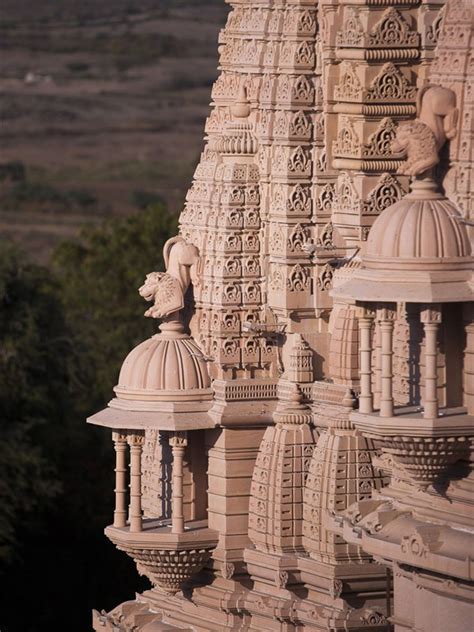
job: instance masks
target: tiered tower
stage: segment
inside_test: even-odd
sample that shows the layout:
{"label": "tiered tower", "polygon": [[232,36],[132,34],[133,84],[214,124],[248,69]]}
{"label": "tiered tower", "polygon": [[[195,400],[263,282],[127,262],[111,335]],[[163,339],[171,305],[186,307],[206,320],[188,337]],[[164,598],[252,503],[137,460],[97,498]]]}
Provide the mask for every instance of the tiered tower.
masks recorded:
{"label": "tiered tower", "polygon": [[[125,359],[113,401],[88,421],[113,428],[116,453],[116,511],[106,536],[134,559],[153,587],[110,613],[94,613],[94,629],[118,632],[172,630],[274,632],[305,630],[317,632],[372,631],[464,632],[472,609],[472,570],[463,548],[472,544],[470,444],[473,400],[472,262],[469,238],[469,203],[472,197],[472,9],[466,0],[323,0],[228,0],[232,8],[219,40],[220,74],[214,85],[204,147],[180,220],[180,233],[165,244],[166,272],[150,273],[139,293],[153,304],[145,315],[162,320],[161,333],[142,343]],[[436,594],[447,611],[436,620]],[[423,597],[412,597],[412,586],[423,587]],[[129,495],[125,462],[130,447]]]}

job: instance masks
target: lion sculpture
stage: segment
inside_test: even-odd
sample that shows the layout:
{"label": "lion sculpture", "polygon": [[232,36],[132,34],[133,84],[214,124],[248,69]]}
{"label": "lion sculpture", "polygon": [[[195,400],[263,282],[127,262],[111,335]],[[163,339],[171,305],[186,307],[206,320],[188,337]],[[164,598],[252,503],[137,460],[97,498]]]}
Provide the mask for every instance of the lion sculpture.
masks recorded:
{"label": "lion sculpture", "polygon": [[423,174],[432,169],[438,164],[440,150],[447,140],[454,138],[457,130],[458,112],[456,105],[456,97],[453,91],[443,87],[427,85],[418,93],[417,108],[418,116],[415,120],[400,124],[392,147],[394,153],[406,156],[406,161],[399,169],[397,173],[414,176]]}
{"label": "lion sculpture", "polygon": [[188,243],[180,236],[176,236],[167,241],[163,249],[163,255],[167,272],[152,272],[146,276],[145,282],[139,289],[139,293],[144,299],[155,303],[145,312],[145,316],[162,319],[183,310],[185,294],[195,276],[195,272],[199,257],[198,249],[193,245]]}

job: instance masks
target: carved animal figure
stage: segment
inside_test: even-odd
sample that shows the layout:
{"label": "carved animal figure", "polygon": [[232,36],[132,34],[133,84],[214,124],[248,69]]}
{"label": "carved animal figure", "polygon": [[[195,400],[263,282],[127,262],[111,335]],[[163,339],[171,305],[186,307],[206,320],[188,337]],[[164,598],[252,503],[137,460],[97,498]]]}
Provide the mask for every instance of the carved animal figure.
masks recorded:
{"label": "carved animal figure", "polygon": [[166,268],[166,272],[152,272],[146,276],[145,283],[139,289],[140,295],[148,301],[154,301],[154,305],[145,312],[145,316],[156,318],[164,318],[184,308],[184,297],[191,281],[195,279],[196,265],[199,259],[198,249],[193,245],[188,243],[180,236],[176,236],[166,242],[163,249],[163,254]]}
{"label": "carved animal figure", "polygon": [[398,128],[395,139],[392,144],[391,148],[394,153],[408,156],[406,162],[398,169],[398,173],[409,175],[416,175],[424,172],[434,167],[439,162],[439,158],[435,136],[430,127],[418,119],[414,119],[416,120],[401,124]]}
{"label": "carved animal figure", "polygon": [[399,168],[398,173],[415,176],[423,173],[434,167],[439,161],[439,152],[446,141],[455,137],[456,133],[459,113],[456,107],[456,95],[452,90],[438,86],[427,85],[419,91],[417,102],[418,117],[413,121],[401,124],[398,129],[395,140],[392,145],[392,151],[407,156],[406,163]]}

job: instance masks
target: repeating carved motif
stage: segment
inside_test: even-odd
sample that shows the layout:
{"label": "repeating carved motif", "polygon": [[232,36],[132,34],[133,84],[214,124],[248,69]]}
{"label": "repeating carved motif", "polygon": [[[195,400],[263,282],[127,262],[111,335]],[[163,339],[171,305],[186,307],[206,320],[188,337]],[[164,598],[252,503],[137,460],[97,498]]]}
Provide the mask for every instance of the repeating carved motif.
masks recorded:
{"label": "repeating carved motif", "polygon": [[333,144],[333,152],[335,156],[354,157],[358,157],[360,150],[360,140],[355,130],[352,121],[348,118],[342,119],[342,126],[338,133],[337,138]]}
{"label": "repeating carved motif", "polygon": [[414,101],[416,94],[416,87],[410,85],[407,79],[400,69],[395,66],[392,62],[387,62],[382,68],[379,74],[374,78],[366,95],[367,102],[401,102]]}
{"label": "repeating carved motif", "polygon": [[329,249],[334,247],[333,238],[334,229],[332,222],[328,222],[322,229],[319,237],[317,241],[318,246]]}
{"label": "repeating carved motif", "polygon": [[363,145],[362,154],[363,157],[372,158],[392,157],[392,144],[397,132],[397,127],[391,118],[384,118],[381,122],[378,128],[369,138],[367,143]]}
{"label": "repeating carved motif", "polygon": [[206,549],[187,550],[179,551],[170,550],[142,549],[118,546],[118,548],[125,551],[136,562],[138,571],[147,577],[152,583],[168,593],[174,594],[180,590],[185,582],[189,580],[193,575],[204,567],[210,556],[210,551]]}
{"label": "repeating carved motif", "polygon": [[372,215],[379,214],[387,207],[393,204],[402,198],[405,193],[396,178],[390,174],[384,173],[380,178],[376,185],[369,195],[367,199],[362,202],[362,213],[366,215]]}
{"label": "repeating carved motif", "polygon": [[359,13],[356,9],[350,8],[348,11],[348,16],[345,21],[342,30],[337,34],[336,41],[337,45],[343,47],[353,47],[362,45],[364,42],[364,29],[359,17]]}
{"label": "repeating carved motif", "polygon": [[272,291],[278,292],[284,288],[284,276],[282,270],[280,266],[274,265],[271,269],[269,279],[269,286]]}
{"label": "repeating carved motif", "polygon": [[358,197],[355,190],[351,176],[347,172],[343,172],[339,177],[337,183],[337,193],[336,197],[337,203],[337,208],[342,211],[352,211],[358,203]]}
{"label": "repeating carved motif", "polygon": [[287,201],[287,210],[289,213],[302,214],[308,214],[311,210],[311,201],[309,189],[308,187],[298,184],[292,189],[289,197]]}
{"label": "repeating carved motif", "polygon": [[306,138],[310,136],[312,131],[312,126],[311,122],[308,118],[303,111],[300,110],[294,114],[289,127],[289,133],[291,137],[302,138]]}
{"label": "repeating carved motif", "polygon": [[333,267],[328,263],[324,267],[318,276],[317,284],[320,290],[324,292],[329,290],[331,288],[334,271]]}
{"label": "repeating carved motif", "polygon": [[288,291],[293,292],[304,292],[309,289],[310,277],[307,269],[299,264],[296,264],[291,270],[287,280],[287,287]]}
{"label": "repeating carved motif", "polygon": [[317,199],[317,204],[318,210],[324,213],[328,213],[331,211],[335,196],[335,186],[331,183],[327,183],[322,187]]}
{"label": "repeating carved motif", "polygon": [[303,252],[306,244],[308,242],[309,236],[307,230],[299,223],[294,226],[289,235],[287,242],[288,251],[292,253]]}
{"label": "repeating carved motif", "polygon": [[380,21],[374,26],[369,35],[367,44],[372,47],[381,47],[386,48],[391,47],[418,46],[420,37],[416,31],[412,31],[407,23],[400,13],[392,7],[385,11]]}
{"label": "repeating carved motif", "polygon": [[342,67],[339,81],[335,88],[335,97],[344,100],[359,100],[362,96],[362,86],[356,72],[356,68],[355,64],[344,62]]}
{"label": "repeating carved motif", "polygon": [[290,173],[295,174],[308,175],[310,170],[311,164],[311,160],[308,152],[304,147],[298,146],[291,154],[288,160],[287,166]]}
{"label": "repeating carved motif", "polygon": [[431,44],[435,46],[438,42],[443,23],[446,11],[446,5],[443,5],[433,22],[427,31],[427,41]]}

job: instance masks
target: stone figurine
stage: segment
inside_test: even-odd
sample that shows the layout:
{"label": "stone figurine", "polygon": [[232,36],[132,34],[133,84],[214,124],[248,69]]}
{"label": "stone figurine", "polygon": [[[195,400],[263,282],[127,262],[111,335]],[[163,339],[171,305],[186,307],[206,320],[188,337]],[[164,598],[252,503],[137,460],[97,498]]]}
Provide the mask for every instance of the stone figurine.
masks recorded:
{"label": "stone figurine", "polygon": [[418,116],[415,120],[400,124],[392,148],[392,152],[408,156],[406,162],[399,168],[398,173],[414,176],[424,173],[436,166],[439,162],[439,152],[447,140],[451,140],[456,135],[457,123],[459,114],[456,105],[456,96],[452,90],[443,87],[427,85],[419,91],[417,102]]}
{"label": "stone figurine", "polygon": [[147,275],[144,283],[139,289],[140,295],[147,300],[155,303],[145,312],[145,316],[160,319],[164,318],[183,309],[185,294],[195,276],[196,267],[199,259],[199,253],[197,247],[187,242],[179,235],[168,240],[164,245],[163,254],[166,272],[152,272]]}

